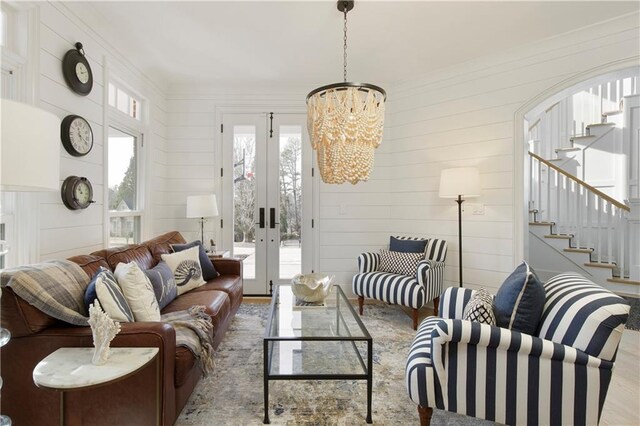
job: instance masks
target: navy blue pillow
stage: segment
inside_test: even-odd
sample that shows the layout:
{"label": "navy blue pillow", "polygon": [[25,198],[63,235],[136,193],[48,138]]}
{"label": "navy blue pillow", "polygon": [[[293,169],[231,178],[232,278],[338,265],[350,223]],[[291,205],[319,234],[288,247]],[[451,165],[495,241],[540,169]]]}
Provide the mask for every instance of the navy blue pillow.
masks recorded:
{"label": "navy blue pillow", "polygon": [[166,262],[160,261],[154,268],[144,271],[145,274],[149,279],[152,285],[160,309],[162,309],[177,297],[177,288],[173,272]]}
{"label": "navy blue pillow", "polygon": [[545,303],[545,291],[542,283],[536,275],[534,270],[525,262],[518,266],[503,283],[494,299],[494,309],[497,326],[517,331],[531,335],[535,335]]}
{"label": "navy blue pillow", "polygon": [[390,241],[389,250],[392,251],[407,253],[424,253],[428,240],[424,239],[424,240],[401,239],[391,236]]}
{"label": "navy blue pillow", "polygon": [[171,245],[174,252],[179,252],[199,245],[199,258],[201,266],[203,279],[208,281],[217,277],[220,275],[216,270],[212,262],[209,258],[203,246],[199,240],[197,240],[190,243],[184,244],[175,244]]}
{"label": "navy blue pillow", "polygon": [[89,307],[97,298],[98,300],[96,289],[96,282],[98,275],[106,268],[100,267],[96,272],[92,278],[88,286],[85,291],[84,298],[84,303],[87,315],[89,311]]}

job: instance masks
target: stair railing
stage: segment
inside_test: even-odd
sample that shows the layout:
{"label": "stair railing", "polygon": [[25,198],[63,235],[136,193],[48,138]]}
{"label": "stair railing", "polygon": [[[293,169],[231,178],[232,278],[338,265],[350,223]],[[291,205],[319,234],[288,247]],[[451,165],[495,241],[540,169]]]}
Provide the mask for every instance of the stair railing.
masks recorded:
{"label": "stair railing", "polygon": [[572,247],[578,249],[593,249],[591,260],[615,265],[621,277],[628,276],[630,256],[629,251],[628,227],[629,207],[534,153],[529,152],[530,180],[529,184],[530,210],[537,210],[537,220],[553,223],[557,234],[572,235]]}

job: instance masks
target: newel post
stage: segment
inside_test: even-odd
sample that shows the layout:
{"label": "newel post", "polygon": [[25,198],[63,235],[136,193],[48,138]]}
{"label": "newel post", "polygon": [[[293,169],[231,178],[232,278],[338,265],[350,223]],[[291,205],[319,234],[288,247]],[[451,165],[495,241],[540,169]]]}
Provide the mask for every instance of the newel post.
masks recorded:
{"label": "newel post", "polygon": [[629,252],[630,258],[629,266],[630,278],[631,280],[640,281],[640,198],[629,199],[629,205],[631,210],[628,217],[629,231],[628,238],[629,236]]}

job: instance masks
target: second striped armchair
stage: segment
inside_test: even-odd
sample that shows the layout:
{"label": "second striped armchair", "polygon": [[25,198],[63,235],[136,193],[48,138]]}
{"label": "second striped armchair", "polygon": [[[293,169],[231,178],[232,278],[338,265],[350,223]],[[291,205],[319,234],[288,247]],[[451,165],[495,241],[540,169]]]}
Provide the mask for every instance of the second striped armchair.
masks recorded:
{"label": "second striped armchair", "polygon": [[[429,301],[434,300],[434,306],[437,316],[438,302],[443,287],[445,262],[447,251],[447,241],[438,239],[429,239],[426,244],[425,259],[418,263],[416,274],[411,276],[382,272],[378,270],[380,255],[374,252],[360,254],[357,260],[359,273],[354,276],[352,282],[352,290],[358,297],[360,315],[363,315],[363,304],[365,297],[383,301],[392,304],[397,304],[412,308],[413,328],[417,330],[418,322],[418,309],[422,308]],[[408,237],[397,237],[401,239],[417,239]]]}

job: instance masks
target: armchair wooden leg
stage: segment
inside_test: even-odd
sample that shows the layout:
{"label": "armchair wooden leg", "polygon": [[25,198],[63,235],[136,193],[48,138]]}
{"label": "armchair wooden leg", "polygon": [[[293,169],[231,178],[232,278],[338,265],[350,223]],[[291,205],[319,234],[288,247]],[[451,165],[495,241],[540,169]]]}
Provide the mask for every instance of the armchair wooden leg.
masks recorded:
{"label": "armchair wooden leg", "polygon": [[423,426],[430,426],[431,418],[433,413],[433,409],[431,408],[425,408],[419,405],[418,406],[418,410],[420,421],[420,425]]}
{"label": "armchair wooden leg", "polygon": [[437,297],[433,300],[434,306],[434,312],[435,316],[438,316],[439,312],[439,297]]}
{"label": "armchair wooden leg", "polygon": [[359,313],[362,317],[363,313],[363,308],[364,298],[363,296],[359,296],[358,299]]}
{"label": "armchair wooden leg", "polygon": [[415,330],[417,330],[418,324],[418,309],[414,309],[412,310],[413,328]]}

